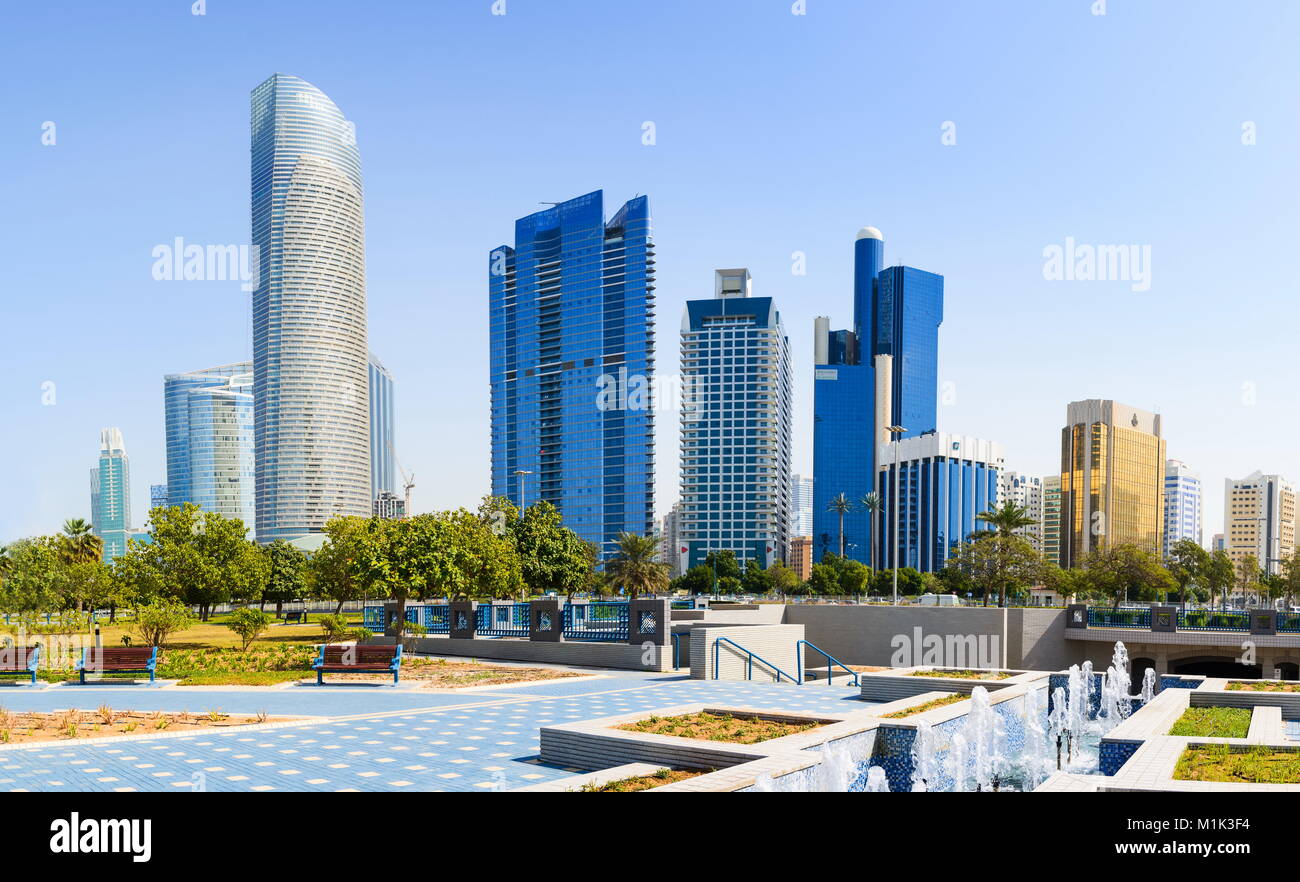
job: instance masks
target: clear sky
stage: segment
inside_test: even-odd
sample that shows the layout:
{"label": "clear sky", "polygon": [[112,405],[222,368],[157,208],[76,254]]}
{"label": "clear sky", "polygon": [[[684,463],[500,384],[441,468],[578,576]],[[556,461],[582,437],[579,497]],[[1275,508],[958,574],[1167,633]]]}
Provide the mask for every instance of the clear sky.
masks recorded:
{"label": "clear sky", "polygon": [[[1056,471],[1066,402],[1095,396],[1163,413],[1170,455],[1198,468],[1206,483],[1206,541],[1222,525],[1222,479],[1261,469],[1300,480],[1294,332],[1300,310],[1296,272],[1300,4],[1290,0],[1107,0],[1105,16],[1093,15],[1094,0],[806,0],[806,15],[792,15],[792,0],[506,0],[506,15],[492,15],[493,0],[208,0],[202,17],[184,0],[43,2],[7,4],[0,40],[0,216],[4,343],[0,357],[0,541],[57,528],[66,516],[89,516],[88,479],[102,426],[121,427],[131,457],[135,522],[144,522],[150,484],[165,481],[162,375],[251,358],[249,300],[236,281],[153,281],[151,249],[162,243],[238,244],[249,241],[248,92],[273,71],[295,74],[319,86],[355,122],[366,186],[370,343],[397,379],[397,454],[416,477],[416,510],[473,504],[488,486],[487,252],[512,238],[515,217],[601,187],[610,206],[649,193],[658,252],[659,367],[675,373],[682,302],[711,295],[714,268],[749,266],[757,294],[776,297],[791,337],[797,372],[795,466],[811,475],[811,328],[817,314],[850,324],[853,236],[866,223],[885,232],[887,263],[907,263],[947,277],[939,375],[949,392],[939,429],[1002,441],[1011,468],[1037,475]],[[1044,248],[1077,244],[1151,246],[1150,289],[1125,281],[1045,280]],[[676,417],[659,417],[658,511],[676,499]],[[792,253],[806,254],[807,275],[792,273]],[[642,144],[643,122],[655,123],[656,144]],[[55,145],[42,145],[43,123],[54,122]]]}

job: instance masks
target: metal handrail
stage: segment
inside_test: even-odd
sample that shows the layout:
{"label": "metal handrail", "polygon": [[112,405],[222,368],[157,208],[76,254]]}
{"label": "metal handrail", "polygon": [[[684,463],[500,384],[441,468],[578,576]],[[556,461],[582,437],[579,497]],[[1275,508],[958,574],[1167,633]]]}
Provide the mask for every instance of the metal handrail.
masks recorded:
{"label": "metal handrail", "polygon": [[793,683],[798,684],[798,680],[762,657],[740,645],[729,638],[723,637],[716,637],[714,645],[714,666],[713,679],[719,679],[718,672],[719,651],[721,642],[727,643],[746,654],[747,658],[746,680],[752,680],[753,662],[756,658],[776,674],[776,682],[780,682],[782,676],[786,677]]}
{"label": "metal handrail", "polygon": [[796,666],[799,676],[798,682],[802,686],[804,669],[800,647],[807,646],[824,656],[827,661],[827,683],[831,686],[832,672],[832,664],[837,665],[850,675],[855,687],[860,687],[860,681],[859,674],[840,661],[811,642],[800,639],[796,645]]}

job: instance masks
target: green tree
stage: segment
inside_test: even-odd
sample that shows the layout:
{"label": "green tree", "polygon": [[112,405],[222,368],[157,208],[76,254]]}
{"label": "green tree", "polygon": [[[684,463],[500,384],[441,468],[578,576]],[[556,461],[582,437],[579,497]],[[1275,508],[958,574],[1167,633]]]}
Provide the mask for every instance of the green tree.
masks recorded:
{"label": "green tree", "polygon": [[877,535],[880,522],[878,518],[884,507],[883,500],[878,492],[873,491],[864,495],[860,502],[863,507],[868,513],[869,517],[871,540],[871,555],[870,560],[873,567],[878,563],[877,551]]}
{"label": "green tree", "polygon": [[733,549],[709,551],[704,558],[704,565],[710,569],[712,586],[716,588],[716,582],[723,578],[732,578],[739,580],[743,574],[740,564]]}
{"label": "green tree", "polygon": [[658,562],[658,542],[652,537],[645,537],[624,531],[618,537],[618,549],[605,564],[605,570],[613,583],[622,587],[629,598],[633,599],[643,592],[653,592],[666,589],[668,584],[668,565]]}
{"label": "green tree", "polygon": [[772,585],[767,570],[762,567],[757,560],[751,558],[746,561],[741,587],[743,592],[750,595],[765,595],[770,592]]}
{"label": "green tree", "polygon": [[267,559],[268,579],[261,597],[262,603],[272,600],[275,604],[275,617],[280,618],[284,603],[302,599],[307,594],[307,578],[308,560],[302,550],[282,539],[278,539],[263,547]]}
{"label": "green tree", "polygon": [[1117,609],[1123,600],[1153,600],[1177,586],[1175,580],[1153,552],[1132,544],[1119,544],[1111,548],[1094,550],[1088,557],[1085,568],[1087,580],[1098,594],[1108,597],[1113,601],[1112,609]]}
{"label": "green tree", "polygon": [[61,542],[61,552],[66,562],[70,564],[89,562],[102,562],[103,554],[103,546],[102,539],[93,533],[93,525],[81,518],[66,519],[62,527]]}
{"label": "green tree", "polygon": [[306,573],[307,589],[312,597],[336,602],[335,614],[341,614],[344,605],[349,602],[364,599],[365,583],[358,575],[357,563],[360,545],[368,524],[368,519],[352,516],[334,516],[324,526],[326,541],[309,559]]}
{"label": "green tree", "polygon": [[872,576],[872,571],[867,566],[856,560],[842,557],[837,564],[838,575],[837,584],[839,595],[854,596],[867,592]]}
{"label": "green tree", "polygon": [[827,511],[832,511],[838,513],[839,547],[839,557],[845,557],[845,549],[844,516],[852,510],[853,504],[843,492],[829,500]]}
{"label": "green tree", "polygon": [[949,565],[958,567],[982,595],[983,605],[987,607],[989,596],[995,592],[999,595],[999,606],[1005,606],[1009,595],[1040,582],[1044,569],[1042,557],[1027,540],[1020,536],[995,531],[990,535],[960,545]]}
{"label": "green tree", "polygon": [[[570,596],[592,586],[594,580],[596,549],[563,525],[559,513],[550,502],[542,500],[530,507],[509,526],[519,556],[524,584],[539,594],[562,593]],[[489,527],[496,522],[495,516],[489,515]]]}
{"label": "green tree", "polygon": [[174,598],[168,597],[154,600],[138,606],[133,629],[147,645],[159,647],[164,646],[171,635],[188,629],[196,623],[196,619],[187,606]]}
{"label": "green tree", "polygon": [[672,586],[674,591],[683,591],[693,595],[708,594],[713,588],[713,575],[710,567],[701,564],[691,568],[674,582]]}
{"label": "green tree", "polygon": [[273,618],[262,610],[249,607],[242,607],[232,612],[225,624],[232,631],[241,638],[241,650],[247,650],[248,646],[270,627]]}
{"label": "green tree", "polygon": [[823,562],[813,565],[807,584],[808,591],[813,594],[820,595],[831,595],[839,592],[839,570],[834,564]]}
{"label": "green tree", "polygon": [[1211,554],[1203,575],[1205,587],[1209,590],[1211,599],[1222,594],[1222,602],[1226,609],[1227,594],[1235,579],[1235,568],[1231,559],[1224,549],[1216,549]]}
{"label": "green tree", "polygon": [[1210,563],[1210,554],[1197,542],[1189,538],[1179,539],[1172,547],[1165,565],[1177,585],[1180,597],[1180,603],[1185,607],[1187,597],[1198,595],[1205,578],[1205,574]]}
{"label": "green tree", "polygon": [[0,594],[0,606],[7,611],[36,611],[49,612],[64,608],[68,592],[68,571],[63,554],[64,549],[61,540],[55,537],[34,537],[16,541],[6,547],[6,574]]}
{"label": "green tree", "polygon": [[783,562],[778,560],[774,562],[767,568],[767,580],[771,590],[782,595],[797,593],[801,581],[798,575]]}
{"label": "green tree", "polygon": [[1249,593],[1258,589],[1260,573],[1259,559],[1254,554],[1247,554],[1238,560],[1236,566],[1236,586],[1242,595],[1243,604],[1249,604]]}
{"label": "green tree", "polygon": [[1282,581],[1283,591],[1288,608],[1295,603],[1295,599],[1300,593],[1300,547],[1287,558],[1282,561]]}

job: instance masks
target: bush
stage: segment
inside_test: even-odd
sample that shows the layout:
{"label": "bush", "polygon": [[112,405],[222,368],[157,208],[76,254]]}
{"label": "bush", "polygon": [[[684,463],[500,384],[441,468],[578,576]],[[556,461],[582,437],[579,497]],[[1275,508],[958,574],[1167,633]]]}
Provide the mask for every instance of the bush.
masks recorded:
{"label": "bush", "polygon": [[141,605],[136,609],[136,619],[133,629],[149,646],[163,646],[171,635],[191,627],[198,621],[187,606],[174,599],[165,599]]}
{"label": "bush", "polygon": [[248,646],[270,626],[272,619],[271,615],[262,610],[245,607],[233,611],[225,625],[240,637],[242,642],[241,649],[246,651]]}
{"label": "bush", "polygon": [[327,642],[335,643],[347,639],[349,629],[346,617],[341,615],[323,615],[319,617],[319,622],[325,634]]}

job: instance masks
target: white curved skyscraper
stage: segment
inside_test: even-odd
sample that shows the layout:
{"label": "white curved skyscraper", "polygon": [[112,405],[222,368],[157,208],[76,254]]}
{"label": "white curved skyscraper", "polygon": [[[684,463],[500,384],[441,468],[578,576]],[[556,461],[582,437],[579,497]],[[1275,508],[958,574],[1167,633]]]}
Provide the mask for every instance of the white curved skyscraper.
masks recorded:
{"label": "white curved skyscraper", "polygon": [[320,532],[331,515],[370,515],[368,367],[362,179],[353,128],[326,94],[299,78],[277,73],[253,90],[251,98],[251,193],[252,239],[260,265],[252,299],[256,470],[256,519],[259,540],[290,539]]}

